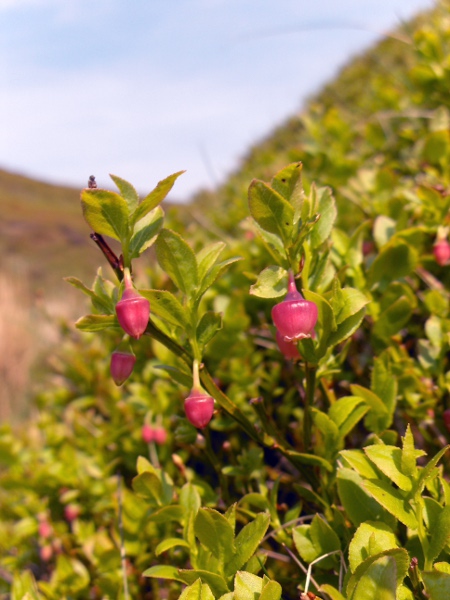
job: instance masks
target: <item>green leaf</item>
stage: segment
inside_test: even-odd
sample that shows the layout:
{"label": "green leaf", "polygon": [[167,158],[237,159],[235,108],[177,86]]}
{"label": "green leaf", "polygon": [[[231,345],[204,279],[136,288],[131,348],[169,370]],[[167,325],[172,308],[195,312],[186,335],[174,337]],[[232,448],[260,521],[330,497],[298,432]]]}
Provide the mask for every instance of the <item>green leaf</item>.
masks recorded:
{"label": "green leaf", "polygon": [[450,445],[447,445],[438,452],[428,463],[424,468],[420,469],[420,473],[418,478],[413,487],[413,494],[421,493],[428,479],[432,478],[438,474],[437,472],[436,465],[446,452],[450,449]]}
{"label": "green leaf", "polygon": [[182,581],[187,584],[193,584],[199,577],[203,583],[209,586],[215,597],[219,597],[229,592],[230,591],[224,578],[220,575],[216,573],[200,569],[186,570],[188,569],[180,569],[179,572]]}
{"label": "green leaf", "polygon": [[429,596],[430,600],[448,600],[450,597],[450,574],[445,572],[437,571],[426,572],[422,571],[421,576],[424,582],[426,590]]}
{"label": "green leaf", "polygon": [[199,281],[202,282],[206,275],[214,265],[226,246],[227,245],[223,242],[220,241],[204,247],[198,252],[196,257],[198,268]]}
{"label": "green leaf", "polygon": [[274,176],[271,182],[271,187],[290,203],[295,209],[296,213],[300,214],[301,206],[304,195],[301,182],[302,165],[301,161],[296,163],[293,163],[285,167]]}
{"label": "green leaf", "polygon": [[342,442],[337,425],[333,421],[328,415],[318,409],[312,408],[311,411],[312,417],[314,424],[319,431],[323,438],[323,443],[319,445],[323,448],[323,452],[328,459],[333,459],[336,452],[341,449]]}
{"label": "green leaf", "polygon": [[408,501],[410,496],[401,490],[393,488],[390,484],[379,480],[377,481],[364,481],[362,485],[366,491],[372,495],[375,500],[396,518],[411,529],[416,530],[418,526],[417,520],[415,514]]}
{"label": "green leaf", "polygon": [[324,297],[309,290],[303,290],[302,292],[306,300],[313,302],[316,304],[318,311],[318,317],[317,328],[320,332],[320,341],[315,353],[317,361],[324,356],[328,349],[329,345],[329,339],[331,334],[336,331],[336,323],[333,310],[330,304]]}
{"label": "green leaf", "polygon": [[334,297],[332,303],[337,326],[348,319],[361,311],[370,301],[363,293],[356,289],[352,288],[337,289],[338,300]]}
{"label": "green leaf", "polygon": [[358,566],[371,556],[375,556],[387,550],[394,548],[398,548],[398,543],[395,535],[391,529],[384,523],[368,521],[360,525],[354,535],[349,546],[349,562],[352,573]]}
{"label": "green leaf", "polygon": [[369,460],[362,450],[358,450],[344,450],[340,452],[340,455],[348,465],[349,465],[360,475],[365,478],[370,479],[375,479],[379,478],[380,474]]}
{"label": "green leaf", "polygon": [[349,387],[354,395],[363,399],[370,408],[370,410],[365,419],[365,424],[368,429],[376,433],[380,433],[389,427],[392,420],[392,416],[383,402],[378,396],[371,391],[359,385],[354,384]]}
{"label": "green leaf", "polygon": [[196,295],[197,299],[200,299],[207,289],[212,286],[215,281],[227,270],[230,265],[242,259],[241,257],[232,257],[213,266],[204,277],[200,283],[198,291]]}
{"label": "green leaf", "polygon": [[113,328],[120,329],[120,326],[115,315],[87,315],[77,320],[75,324],[76,328],[86,332],[95,332],[100,331],[106,329]]}
{"label": "green leaf", "polygon": [[384,522],[393,528],[396,526],[396,522],[389,512],[383,508],[364,487],[365,480],[349,468],[339,468],[337,480],[339,497],[351,522],[357,527],[363,522],[368,521],[379,521]]}
{"label": "green leaf", "polygon": [[139,202],[139,197],[135,189],[132,184],[121,178],[110,173],[110,177],[114,182],[118,188],[121,195],[125,200],[127,202],[130,214],[135,210]]}
{"label": "green leaf", "polygon": [[198,491],[192,483],[187,483],[183,485],[180,494],[180,505],[182,506],[184,515],[184,524],[183,537],[189,544],[192,549],[196,547],[195,532],[195,521],[199,510],[201,506],[201,499]]}
{"label": "green leaf", "polygon": [[258,600],[281,600],[282,590],[281,586],[278,582],[270,580],[263,586],[261,593]]}
{"label": "green leaf", "polygon": [[167,579],[181,582],[185,583],[185,579],[180,575],[179,570],[175,567],[168,565],[157,565],[145,570],[142,574],[145,577],[150,577],[160,579]]}
{"label": "green leaf", "polygon": [[450,506],[445,506],[440,513],[435,527],[430,528],[429,535],[429,546],[426,554],[426,558],[429,563],[432,563],[439,555],[448,543],[450,540]]}
{"label": "green leaf", "polygon": [[331,192],[331,188],[317,188],[317,210],[320,214],[320,218],[314,226],[310,234],[311,246],[314,250],[327,240],[331,233],[337,214],[336,204]]}
{"label": "green leaf", "polygon": [[328,415],[337,426],[339,429],[339,434],[342,439],[350,433],[350,432],[368,411],[368,407],[362,399],[351,396],[347,397],[343,397],[332,404],[329,410]]}
{"label": "green leaf", "polygon": [[[396,600],[397,595],[396,590],[397,590],[398,564],[395,556],[387,554],[374,559],[371,558],[360,565],[355,573],[350,579],[347,588],[347,593],[349,600]],[[401,548],[390,552],[402,553],[403,562],[407,563],[408,557],[407,552]],[[407,574],[405,570],[403,577]]]}
{"label": "green leaf", "polygon": [[254,600],[259,597],[263,586],[263,580],[256,575],[243,571],[237,573],[234,579],[234,600]]}
{"label": "green leaf", "polygon": [[418,471],[416,463],[418,456],[425,454],[421,451],[416,451],[414,444],[414,440],[409,423],[408,423],[404,438],[403,439],[403,445],[401,455],[401,469],[402,473],[411,478],[416,479]]}
{"label": "green leaf", "polygon": [[195,519],[195,533],[203,546],[208,549],[219,562],[221,573],[222,575],[230,558],[236,551],[234,541],[234,532],[227,519],[216,510],[208,508],[200,508]]}
{"label": "green leaf", "polygon": [[204,348],[211,340],[215,335],[222,327],[222,314],[215,312],[209,311],[204,313],[197,327],[196,333],[197,341],[199,348],[203,350]]}
{"label": "green leaf", "polygon": [[406,243],[394,237],[390,242],[383,247],[378,255],[373,262],[368,273],[368,282],[371,287],[378,283],[384,285],[392,281],[407,276],[414,270],[418,262],[418,255],[417,251]]}
{"label": "green leaf", "polygon": [[184,328],[186,324],[185,318],[187,313],[177,298],[170,292],[166,290],[139,290],[140,294],[150,301],[151,312],[159,316],[173,325]]}
{"label": "green leaf", "polygon": [[157,475],[148,471],[144,471],[132,479],[132,485],[133,489],[138,496],[144,498],[150,502],[152,506],[161,505],[162,487],[161,482]]}
{"label": "green leaf", "polygon": [[267,530],[270,523],[270,517],[269,513],[259,513],[255,519],[243,527],[243,528],[236,537],[234,542],[235,546],[235,552],[234,556],[230,556],[229,561],[225,566],[225,574],[228,576],[232,575],[246,564],[257,550]]}
{"label": "green leaf", "polygon": [[250,294],[262,298],[277,298],[283,296],[287,293],[288,272],[283,268],[278,266],[269,266],[262,271],[259,275],[256,283],[250,287]]}
{"label": "green leaf", "polygon": [[186,171],[180,171],[169,176],[158,183],[154,190],[145,197],[131,216],[131,225],[133,226],[161,203],[170,191],[178,177]]}
{"label": "green leaf", "polygon": [[90,297],[95,308],[104,314],[110,315],[114,312],[115,308],[115,304],[111,298],[107,296],[102,294],[101,296],[89,288],[78,279],[74,277],[65,277],[64,280]]}
{"label": "green leaf", "polygon": [[159,207],[158,207],[152,211],[151,211],[136,224],[129,246],[131,258],[136,258],[152,245],[155,241],[159,232],[162,228],[164,217],[164,211]]}
{"label": "green leaf", "polygon": [[188,374],[176,367],[170,365],[166,365],[160,364],[162,365],[155,365],[154,368],[161,370],[165,372],[169,375],[172,380],[182,385],[187,388],[190,388],[192,385],[192,375]]}
{"label": "green leaf", "polygon": [[200,577],[191,585],[184,589],[180,596],[179,595],[179,600],[214,600],[214,596],[210,588],[207,584],[202,584]]}
{"label": "green leaf", "polygon": [[365,308],[363,308],[358,312],[349,317],[338,325],[336,330],[330,336],[328,342],[329,346],[332,347],[342,342],[351,336],[359,327],[365,315]]}
{"label": "green leaf", "polygon": [[346,598],[337,590],[332,586],[328,584],[322,584],[319,588],[319,593],[322,592],[328,595],[330,599],[331,600],[346,600]]}
{"label": "green leaf", "polygon": [[109,191],[98,189],[84,189],[81,194],[81,201],[84,218],[93,230],[93,231],[102,235],[106,235],[121,242],[127,239],[129,230],[128,219],[129,210],[126,201],[118,194]]}
{"label": "green leaf", "polygon": [[178,288],[185,294],[189,296],[193,293],[198,283],[198,277],[196,257],[189,245],[182,239],[180,235],[168,229],[162,229],[157,239],[155,246],[157,259],[161,267],[169,276]]}
{"label": "green leaf", "polygon": [[394,335],[403,328],[410,319],[413,312],[413,307],[406,296],[402,296],[396,300],[386,309],[382,312],[372,328],[373,335],[387,341]]}
{"label": "green leaf", "polygon": [[364,448],[365,453],[374,464],[394,483],[402,490],[407,492],[412,489],[412,482],[409,476],[402,473],[402,450],[398,447],[381,444],[369,446]]}
{"label": "green leaf", "polygon": [[166,538],[157,545],[155,549],[155,555],[158,556],[164,552],[171,549],[175,547],[183,547],[190,548],[189,543],[184,540],[180,538]]}
{"label": "green leaf", "polygon": [[260,226],[265,230],[276,235],[283,241],[284,245],[288,245],[291,239],[291,235],[293,227],[294,211],[293,207],[283,197],[264,182],[257,180],[253,180],[249,188],[249,207],[251,215]]}

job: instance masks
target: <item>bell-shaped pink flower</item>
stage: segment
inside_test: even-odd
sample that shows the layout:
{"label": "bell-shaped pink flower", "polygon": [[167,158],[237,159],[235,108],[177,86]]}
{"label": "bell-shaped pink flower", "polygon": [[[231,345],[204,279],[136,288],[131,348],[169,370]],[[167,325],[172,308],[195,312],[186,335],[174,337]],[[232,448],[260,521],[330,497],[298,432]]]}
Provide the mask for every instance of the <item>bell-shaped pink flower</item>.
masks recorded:
{"label": "bell-shaped pink flower", "polygon": [[116,385],[120,386],[126,381],[133,371],[136,360],[136,356],[131,351],[122,350],[118,349],[113,352],[111,356],[110,367],[110,373]]}
{"label": "bell-shaped pink flower", "polygon": [[121,299],[116,305],[116,312],[119,323],[124,331],[129,335],[137,339],[144,333],[149,320],[150,310],[150,305],[149,301],[138,293],[133,287],[130,274],[127,268],[124,276],[125,288]]}
{"label": "bell-shaped pink flower", "polygon": [[287,342],[293,342],[297,340],[311,337],[318,318],[318,311],[315,303],[305,300],[297,289],[292,271],[289,276],[288,292],[284,300],[273,307],[272,312],[272,319],[281,337]]}
{"label": "bell-shaped pink flower", "polygon": [[298,360],[302,358],[298,350],[297,343],[295,342],[285,341],[283,337],[277,329],[276,336],[276,340],[281,353],[282,353],[287,360]]}
{"label": "bell-shaped pink flower", "polygon": [[198,390],[192,389],[188,397],[185,399],[184,404],[185,412],[188,419],[195,428],[204,428],[210,421],[213,415],[214,409],[214,399],[206,393]]}
{"label": "bell-shaped pink flower", "polygon": [[436,242],[433,247],[433,253],[436,261],[440,266],[444,266],[450,263],[450,245],[447,239],[441,239]]}

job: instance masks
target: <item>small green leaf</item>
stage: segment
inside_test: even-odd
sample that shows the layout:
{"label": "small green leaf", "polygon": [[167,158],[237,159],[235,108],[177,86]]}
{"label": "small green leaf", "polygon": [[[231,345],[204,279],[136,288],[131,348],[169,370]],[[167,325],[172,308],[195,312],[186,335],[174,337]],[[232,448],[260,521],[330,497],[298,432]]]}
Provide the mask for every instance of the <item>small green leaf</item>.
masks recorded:
{"label": "small green leaf", "polygon": [[208,272],[215,264],[217,260],[223,251],[226,245],[224,242],[219,241],[204,247],[198,252],[196,257],[198,266],[199,281],[201,282]]}
{"label": "small green leaf", "polygon": [[335,300],[332,303],[337,326],[361,311],[370,301],[363,293],[356,289],[352,288],[344,288],[338,290],[339,300],[339,304],[337,305]]}
{"label": "small green leaf", "polygon": [[104,314],[110,315],[114,312],[115,306],[113,300],[109,297],[105,295],[100,295],[90,289],[78,279],[74,277],[65,277],[64,280],[90,297],[92,301],[94,307],[100,312]]}
{"label": "small green leaf", "polygon": [[203,279],[200,283],[198,291],[196,295],[197,299],[200,299],[207,289],[212,286],[215,281],[227,270],[230,265],[242,259],[241,257],[232,257],[213,266],[206,274]]}
{"label": "small green leaf", "polygon": [[182,582],[189,584],[193,584],[198,578],[211,589],[213,595],[217,598],[230,591],[224,578],[220,575],[216,573],[200,569],[194,569],[190,570],[186,569],[180,569],[178,572]]}
{"label": "small green leaf", "polygon": [[343,397],[332,404],[328,413],[328,416],[332,419],[339,429],[339,434],[342,439],[350,433],[350,432],[368,411],[368,407],[362,399],[351,396],[347,397]]}
{"label": "small green leaf", "polygon": [[362,450],[358,450],[344,450],[340,452],[340,455],[348,465],[349,465],[361,476],[368,479],[378,479],[380,475],[379,471],[375,467],[369,460]]}
{"label": "small green leaf", "polygon": [[192,387],[192,376],[182,371],[178,368],[170,365],[161,365],[163,364],[154,366],[155,369],[159,369],[166,372],[170,377],[174,381],[188,388]]}
{"label": "small green leaf", "polygon": [[[417,462],[418,453],[414,446],[414,440],[409,423],[408,423],[404,438],[403,439],[403,445],[401,455],[401,471],[407,476],[412,479],[416,479],[418,471],[416,462]],[[423,452],[419,451],[419,456],[424,454]]]}
{"label": "small green leaf", "polygon": [[185,327],[186,323],[186,312],[177,298],[170,292],[166,290],[139,290],[140,294],[150,301],[150,307],[152,312],[172,324],[179,327]]}
{"label": "small green leaf", "polygon": [[265,183],[257,180],[253,180],[249,188],[249,207],[251,215],[262,228],[270,233],[276,234],[283,242],[287,246],[291,239],[291,233],[293,228],[294,210],[287,200]]}
{"label": "small green leaf", "polygon": [[133,489],[138,496],[144,498],[149,501],[154,506],[156,505],[161,506],[162,487],[161,482],[156,474],[145,471],[133,478],[132,483]]}
{"label": "small green leaf", "polygon": [[319,337],[320,341],[315,353],[317,361],[324,356],[328,349],[330,335],[336,331],[336,323],[332,308],[329,302],[322,296],[309,290],[303,290],[303,294],[305,299],[316,304],[318,311],[318,321],[317,328],[320,333]]}
{"label": "small green leaf", "polygon": [[281,600],[282,590],[281,586],[278,582],[270,580],[263,586],[259,600]]}
{"label": "small green leaf", "polygon": [[318,188],[317,193],[318,201],[317,206],[317,210],[321,217],[313,227],[310,235],[311,245],[313,249],[317,248],[328,239],[331,233],[337,214],[336,204],[331,192],[331,188]]}
{"label": "small green leaf", "polygon": [[328,343],[330,347],[332,347],[344,341],[352,335],[359,327],[365,315],[365,308],[363,308],[359,311],[346,319],[338,325],[336,331],[332,332],[329,338]]}
{"label": "small green leaf", "polygon": [[175,567],[168,565],[157,565],[145,570],[142,574],[145,577],[150,577],[160,579],[166,579],[183,582],[184,584],[184,578],[180,575],[179,570]]}
{"label": "small green leaf", "polygon": [[364,487],[365,480],[354,471],[346,468],[339,468],[337,480],[339,497],[351,522],[357,527],[363,522],[368,521],[380,521],[385,523],[392,528],[396,527],[396,521],[373,497]]}
{"label": "small green leaf", "polygon": [[426,558],[429,563],[431,563],[435,560],[450,541],[450,506],[445,506],[441,511],[437,520],[436,526],[430,529],[429,534],[430,536],[429,541],[430,541],[428,549],[426,553]]}
{"label": "small green leaf", "polygon": [[184,540],[180,538],[166,538],[156,546],[155,551],[155,555],[158,556],[164,552],[171,549],[175,547],[183,547],[190,548],[189,543]]}
{"label": "small green leaf", "polygon": [[164,211],[159,207],[158,207],[151,211],[136,224],[129,246],[131,258],[136,258],[154,243],[158,234],[162,227],[164,218]]}
{"label": "small green leaf", "polygon": [[256,575],[243,571],[239,571],[234,578],[234,600],[254,600],[259,597],[263,586],[263,580]]}
{"label": "small green leaf", "polygon": [[125,180],[115,175],[111,174],[110,173],[110,177],[114,182],[118,188],[121,195],[124,198],[128,205],[130,214],[135,210],[139,202],[139,197],[135,189],[132,184]]}
{"label": "small green leaf", "polygon": [[229,576],[235,573],[238,569],[242,568],[257,550],[267,530],[270,523],[270,517],[269,513],[259,513],[253,521],[244,526],[235,539],[235,552],[234,556],[230,556],[229,561],[225,566],[225,574]]}
{"label": "small green leaf", "polygon": [[234,533],[227,519],[216,510],[208,508],[200,508],[195,519],[195,533],[203,546],[211,551],[214,557],[218,559],[221,571],[223,573],[231,556],[235,555]]}
{"label": "small green leaf", "polygon": [[179,597],[179,600],[215,600],[214,596],[210,588],[207,584],[202,583],[200,577],[191,585],[185,588]]}
{"label": "small green leaf", "polygon": [[394,483],[402,490],[407,492],[411,490],[412,486],[412,482],[409,476],[405,475],[402,471],[402,450],[398,447],[381,444],[376,444],[364,448],[365,453],[372,462]]}
{"label": "small green leaf", "polygon": [[106,329],[113,328],[120,329],[120,326],[115,315],[87,315],[77,320],[75,324],[76,328],[86,332],[95,332],[100,331]]}
{"label": "small green leaf", "polygon": [[322,584],[319,588],[319,593],[322,592],[328,595],[330,599],[331,600],[346,600],[346,599],[337,589],[332,586],[328,584]]}
{"label": "small green leaf", "polygon": [[185,294],[189,296],[195,289],[198,283],[198,277],[196,257],[193,251],[180,235],[168,229],[162,229],[157,239],[155,246],[157,259],[161,267],[169,276],[178,288]]}
{"label": "small green leaf", "polygon": [[413,307],[406,296],[402,296],[397,299],[386,309],[382,312],[373,327],[373,335],[387,341],[394,335],[403,328],[410,319],[413,312]]}
{"label": "small green leaf", "polygon": [[450,597],[450,574],[442,571],[434,571],[426,572],[422,571],[421,576],[424,582],[427,593],[429,596],[430,600],[448,600]]}
{"label": "small green leaf", "polygon": [[391,529],[384,523],[368,521],[360,525],[352,538],[349,548],[349,560],[351,571],[354,572],[359,565],[371,556],[374,556],[386,550],[394,548],[398,548],[398,543],[395,535]]}
{"label": "small green leaf", "polygon": [[393,488],[390,484],[379,480],[377,481],[364,481],[362,485],[366,491],[372,495],[375,499],[382,506],[396,518],[411,529],[416,530],[418,526],[415,514],[408,502],[409,496],[401,490]]}
{"label": "small green leaf", "polygon": [[350,579],[347,588],[347,593],[349,600],[396,600],[397,580],[397,565],[394,556],[382,556],[372,561],[369,558],[366,565],[366,562],[359,566],[357,572]]}
{"label": "small green leaf", "polygon": [[97,233],[108,236],[121,242],[127,239],[129,230],[128,219],[129,210],[126,201],[118,194],[109,191],[98,189],[84,189],[81,194],[81,201],[84,218],[93,230]]}
{"label": "small green leaf", "polygon": [[285,167],[275,175],[271,182],[271,187],[290,203],[294,208],[296,214],[300,215],[301,211],[301,207],[304,197],[301,178],[302,168],[302,162],[296,162]]}
{"label": "small green leaf", "polygon": [[178,177],[186,171],[180,171],[169,176],[158,183],[154,190],[147,195],[142,201],[131,216],[131,225],[133,226],[161,203],[170,191]]}
{"label": "small green leaf", "polygon": [[196,334],[198,345],[202,349],[208,344],[215,335],[222,327],[222,314],[215,312],[209,311],[204,313],[197,327]]}
{"label": "small green leaf", "polygon": [[286,295],[287,291],[288,272],[283,268],[278,266],[269,266],[262,271],[259,275],[256,283],[250,287],[250,294],[262,298],[277,298]]}
{"label": "small green leaf", "polygon": [[355,384],[349,387],[354,395],[363,399],[370,408],[370,410],[365,419],[365,424],[368,429],[376,433],[380,433],[389,427],[392,421],[392,416],[383,402],[384,401],[371,391],[359,385]]}
{"label": "small green leaf", "polygon": [[373,262],[368,273],[368,282],[371,287],[376,284],[380,284],[384,285],[396,279],[409,275],[415,268],[418,262],[418,255],[417,251],[406,243],[394,238],[383,247],[378,255]]}

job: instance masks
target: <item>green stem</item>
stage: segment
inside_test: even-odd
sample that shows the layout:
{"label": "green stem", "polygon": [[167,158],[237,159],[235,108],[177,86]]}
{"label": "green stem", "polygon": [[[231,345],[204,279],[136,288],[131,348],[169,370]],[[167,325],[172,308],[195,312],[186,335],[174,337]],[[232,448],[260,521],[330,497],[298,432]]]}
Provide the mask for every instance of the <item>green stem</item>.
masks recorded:
{"label": "green stem", "polygon": [[311,436],[312,420],[311,409],[314,403],[316,379],[316,367],[307,363],[305,364],[306,384],[306,389],[304,405],[303,432],[303,439],[305,452],[309,452],[311,449]]}

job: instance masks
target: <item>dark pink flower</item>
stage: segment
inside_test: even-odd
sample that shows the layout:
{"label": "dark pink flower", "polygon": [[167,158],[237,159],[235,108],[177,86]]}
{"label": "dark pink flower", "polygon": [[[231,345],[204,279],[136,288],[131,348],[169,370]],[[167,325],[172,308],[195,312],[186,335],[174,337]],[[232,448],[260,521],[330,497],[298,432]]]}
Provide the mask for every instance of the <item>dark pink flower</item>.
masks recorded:
{"label": "dark pink flower", "polygon": [[144,442],[148,444],[149,443],[154,441],[154,428],[150,425],[146,423],[147,424],[144,424],[141,431],[141,435]]}
{"label": "dark pink flower", "polygon": [[305,300],[297,289],[292,271],[289,276],[288,292],[284,300],[273,307],[272,312],[272,319],[281,337],[287,342],[293,342],[297,340],[311,337],[318,318],[318,311],[315,303]]}
{"label": "dark pink flower", "polygon": [[276,335],[276,339],[279,349],[286,359],[291,360],[297,360],[302,358],[298,350],[297,343],[293,342],[285,341],[283,337],[277,329]]}
{"label": "dark pink flower", "polygon": [[184,406],[186,415],[191,424],[200,429],[206,427],[212,418],[214,410],[214,399],[201,390],[192,389],[189,395],[184,402]]}
{"label": "dark pink flower", "polygon": [[129,335],[137,339],[145,332],[149,320],[150,310],[150,304],[148,300],[142,296],[132,287],[127,287],[123,293],[121,300],[116,305],[116,312],[119,323],[124,331]]}
{"label": "dark pink flower", "polygon": [[433,253],[436,261],[440,266],[444,266],[450,263],[450,246],[449,242],[445,239],[441,239],[434,244],[433,249]]}
{"label": "dark pink flower", "polygon": [[115,350],[111,356],[110,369],[111,375],[116,385],[120,386],[126,381],[133,371],[136,360],[136,358],[134,354],[130,352],[119,350]]}

